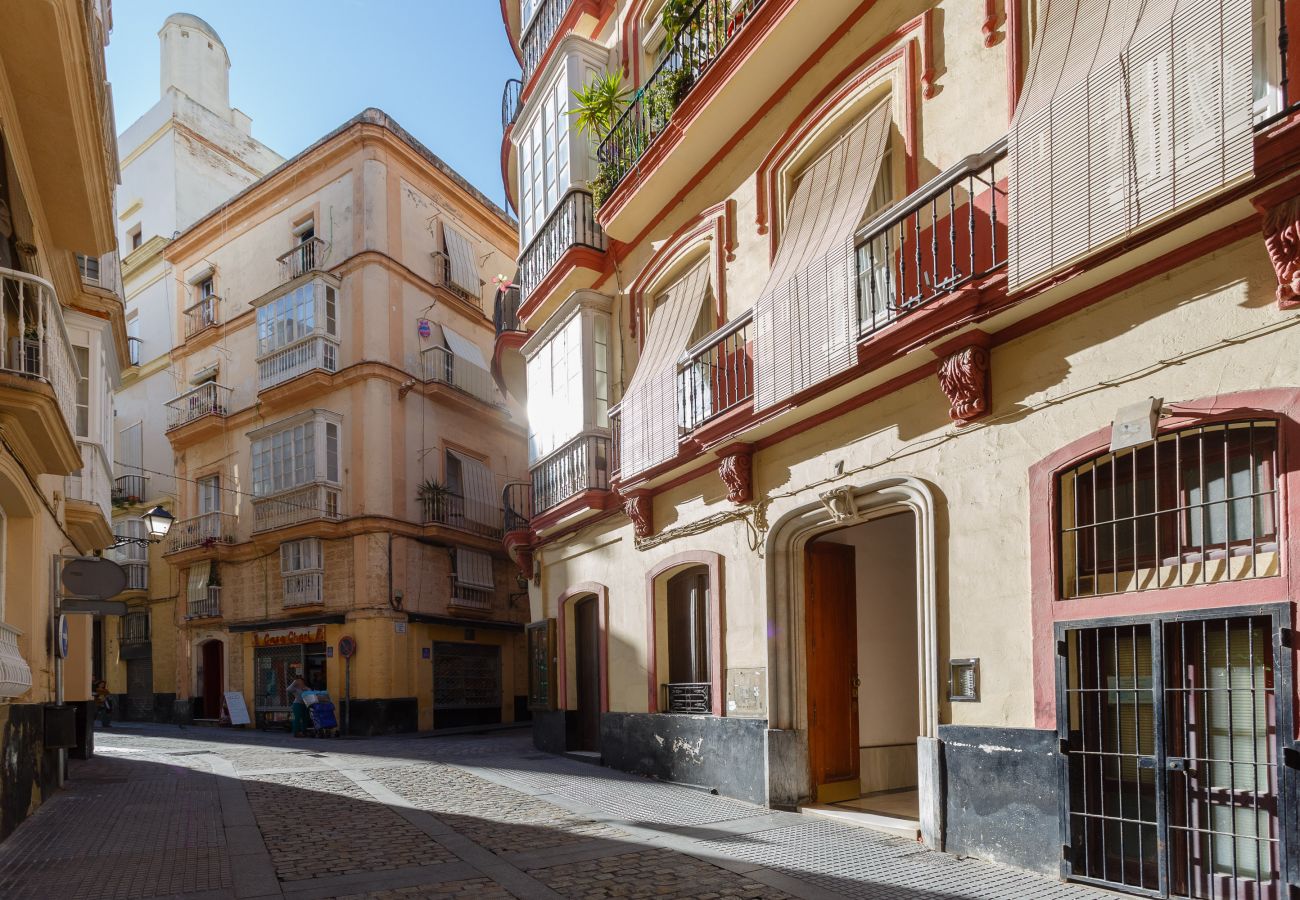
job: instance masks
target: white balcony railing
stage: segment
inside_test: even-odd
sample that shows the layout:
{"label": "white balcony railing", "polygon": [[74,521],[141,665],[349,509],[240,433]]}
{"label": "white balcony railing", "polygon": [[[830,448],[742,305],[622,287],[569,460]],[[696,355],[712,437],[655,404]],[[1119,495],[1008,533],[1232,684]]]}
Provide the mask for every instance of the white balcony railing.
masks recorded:
{"label": "white balcony railing", "polygon": [[571,497],[591,489],[608,490],[610,474],[610,437],[604,433],[582,433],[531,466],[533,491],[532,504],[534,513],[540,514]]}
{"label": "white balcony railing", "polygon": [[208,382],[198,386],[166,403],[168,410],[168,430],[174,429],[207,415],[224,416],[229,415],[232,389],[213,382]]}
{"label": "white balcony railing", "polygon": [[338,360],[338,342],[325,335],[318,334],[309,336],[260,358],[258,362],[259,392],[313,370],[336,371]]}
{"label": "white balcony railing", "polygon": [[491,602],[492,592],[484,589],[460,584],[453,581],[452,592],[448,602],[449,609],[479,612],[487,612],[491,610]]}
{"label": "white balcony railing", "polygon": [[216,617],[221,615],[221,606],[220,602],[221,592],[221,586],[210,585],[206,587],[205,592],[196,597],[187,596],[186,619]]}
{"label": "white balcony railing", "polygon": [[280,267],[281,283],[286,282],[306,273],[323,268],[328,254],[328,245],[322,238],[314,237],[304,241],[277,258]]}
{"label": "white balcony railing", "polygon": [[76,389],[79,373],[57,295],[49,282],[39,277],[0,267],[0,369],[10,372],[46,381],[52,386],[69,433],[75,433],[76,409]]}
{"label": "white balcony railing", "polygon": [[285,527],[306,521],[321,519],[332,520],[341,516],[341,489],[336,486],[320,483],[313,483],[263,498],[255,498],[252,502],[254,517],[253,532],[260,532]]}
{"label": "white balcony railing", "polygon": [[124,590],[131,591],[147,591],[149,583],[149,569],[147,563],[134,562],[130,563],[120,563],[127,577],[127,584]]}
{"label": "white balcony railing", "polygon": [[112,500],[113,480],[107,456],[102,446],[96,442],[77,440],[83,463],[81,471],[65,477],[65,494],[70,499],[93,503],[103,511],[106,520],[110,520],[112,515],[111,504]]}
{"label": "white balcony railing", "polygon": [[235,543],[235,516],[219,512],[209,512],[193,517],[176,521],[170,531],[169,553],[201,547]]}
{"label": "white balcony railing", "polygon": [[323,603],[323,572],[308,572],[288,575],[283,576],[283,608],[289,608],[314,605]]}
{"label": "white balcony railing", "polygon": [[486,403],[500,406],[503,400],[492,376],[488,370],[455,355],[443,347],[431,347],[421,352],[425,380],[445,383]]}

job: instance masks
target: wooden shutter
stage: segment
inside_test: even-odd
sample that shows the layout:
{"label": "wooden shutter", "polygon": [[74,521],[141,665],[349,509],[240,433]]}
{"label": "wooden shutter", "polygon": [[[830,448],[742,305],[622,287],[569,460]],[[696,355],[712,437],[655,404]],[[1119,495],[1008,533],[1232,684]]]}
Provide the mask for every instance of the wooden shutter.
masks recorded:
{"label": "wooden shutter", "polygon": [[1044,275],[1251,174],[1253,167],[1252,0],[1048,0],[1010,136],[1010,281],[1013,288],[1031,283]]}
{"label": "wooden shutter", "polygon": [[473,296],[479,296],[481,284],[475,259],[473,247],[470,241],[456,229],[444,222],[443,226],[444,242],[449,260],[449,269],[450,279],[453,284]]}
{"label": "wooden shutter", "polygon": [[460,547],[456,547],[456,568],[455,581],[460,584],[486,589],[493,589],[494,585],[492,569],[492,557],[486,552]]}
{"label": "wooden shutter", "polygon": [[449,449],[447,454],[459,462],[461,471],[461,488],[464,499],[464,513],[466,518],[473,522],[500,528],[500,517],[499,495],[496,489],[494,476],[488,466],[478,460]]}
{"label": "wooden shutter", "polygon": [[857,309],[855,294],[857,281],[854,235],[873,193],[888,140],[891,118],[888,101],[875,108],[808,167],[793,191],[781,239],[769,278],[755,303],[755,408],[766,408],[852,366],[855,360]]}
{"label": "wooden shutter", "polygon": [[640,359],[621,403],[620,454],[622,476],[626,478],[673,458],[677,454],[678,427],[676,377],[678,361],[687,347],[709,290],[709,260],[705,258],[680,278],[660,296],[651,317]]}

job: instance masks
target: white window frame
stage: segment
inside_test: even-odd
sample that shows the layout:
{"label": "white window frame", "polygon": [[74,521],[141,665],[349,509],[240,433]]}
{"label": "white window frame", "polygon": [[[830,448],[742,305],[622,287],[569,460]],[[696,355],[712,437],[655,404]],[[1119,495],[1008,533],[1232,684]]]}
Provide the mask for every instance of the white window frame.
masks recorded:
{"label": "white window frame", "polygon": [[610,344],[614,338],[607,298],[594,294],[577,294],[573,301],[578,307],[568,314],[563,310],[551,319],[557,324],[538,333],[536,347],[525,345],[529,405],[529,461],[534,464],[587,430],[609,427],[609,407],[614,401],[610,371]]}
{"label": "white window frame", "polygon": [[197,507],[200,514],[215,513],[222,513],[222,498],[221,478],[219,473],[214,473],[197,479],[196,485],[197,489]]}
{"label": "white window frame", "polygon": [[323,483],[341,487],[341,416],[323,410],[315,410],[265,427],[249,434],[251,439],[250,452],[253,492],[256,497],[267,497],[312,484]]}
{"label": "white window frame", "polygon": [[310,537],[282,543],[280,549],[281,575],[285,577],[304,574],[323,573],[323,548],[321,539],[317,537]]}

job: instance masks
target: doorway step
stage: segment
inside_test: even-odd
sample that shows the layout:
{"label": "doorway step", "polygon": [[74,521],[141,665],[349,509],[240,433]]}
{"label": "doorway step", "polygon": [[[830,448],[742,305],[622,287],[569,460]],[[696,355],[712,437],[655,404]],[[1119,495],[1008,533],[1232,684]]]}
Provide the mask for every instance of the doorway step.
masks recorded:
{"label": "doorway step", "polygon": [[597,765],[603,765],[603,759],[600,751],[570,750],[563,753],[564,757],[577,761]]}
{"label": "doorway step", "polygon": [[857,799],[833,804],[807,804],[799,807],[800,812],[832,819],[841,823],[881,831],[914,840],[921,840],[916,790],[905,791],[889,791],[869,794]]}
{"label": "doorway step", "polygon": [[221,723],[220,719],[210,718],[194,718],[192,721],[192,725],[196,727],[219,727]]}

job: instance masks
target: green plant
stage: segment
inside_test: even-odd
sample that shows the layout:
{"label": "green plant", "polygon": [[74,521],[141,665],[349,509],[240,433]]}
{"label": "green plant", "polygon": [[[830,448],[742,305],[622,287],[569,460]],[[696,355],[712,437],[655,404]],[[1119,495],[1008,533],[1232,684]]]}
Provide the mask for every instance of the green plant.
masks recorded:
{"label": "green plant", "polygon": [[694,12],[699,4],[699,0],[667,0],[661,12],[661,20],[665,33],[661,49],[661,53],[666,54],[671,51],[678,36],[687,29],[696,27],[692,21]]}
{"label": "green plant", "polygon": [[597,163],[597,172],[596,177],[590,180],[589,184],[594,204],[597,211],[604,202],[617,186],[619,180],[615,166],[604,161]]}
{"label": "green plant", "polygon": [[650,85],[646,88],[643,101],[645,105],[646,117],[651,134],[656,135],[663,129],[694,83],[693,72],[687,67],[661,70]]}
{"label": "green plant", "polygon": [[430,515],[435,516],[443,511],[447,505],[448,499],[453,493],[449,487],[433,479],[426,479],[417,486],[417,500],[425,505]]}
{"label": "green plant", "polygon": [[594,144],[599,144],[614,126],[627,104],[631,90],[623,86],[623,74],[620,69],[605,74],[596,76],[583,88],[573,94],[576,105],[572,112],[578,132],[587,134]]}

